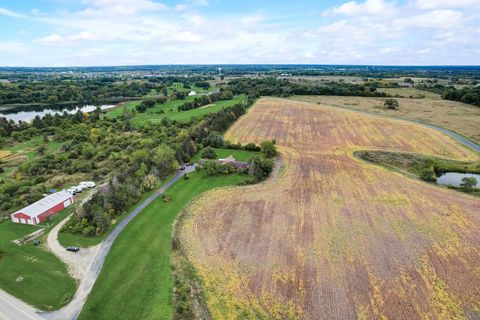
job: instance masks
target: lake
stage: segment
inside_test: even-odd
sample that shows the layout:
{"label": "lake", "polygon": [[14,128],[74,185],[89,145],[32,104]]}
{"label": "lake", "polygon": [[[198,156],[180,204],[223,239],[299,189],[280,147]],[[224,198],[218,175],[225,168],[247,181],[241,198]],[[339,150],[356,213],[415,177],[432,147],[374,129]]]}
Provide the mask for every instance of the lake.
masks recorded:
{"label": "lake", "polygon": [[[29,122],[33,120],[37,115],[42,117],[48,114],[63,114],[63,112],[67,112],[67,113],[71,114],[75,113],[80,110],[82,112],[91,112],[96,109],[96,105],[83,105],[85,106],[72,107],[60,109],[52,109],[48,108],[39,110],[35,110],[12,112],[11,111],[5,112],[0,112],[0,117],[4,117],[8,120],[14,120],[15,122],[22,121]],[[101,110],[110,109],[116,105],[100,105]]]}
{"label": "lake", "polygon": [[467,177],[473,177],[477,178],[477,187],[480,187],[480,174],[459,173],[453,172],[448,172],[437,178],[437,183],[443,185],[450,185],[454,186],[459,187],[462,182],[462,178]]}

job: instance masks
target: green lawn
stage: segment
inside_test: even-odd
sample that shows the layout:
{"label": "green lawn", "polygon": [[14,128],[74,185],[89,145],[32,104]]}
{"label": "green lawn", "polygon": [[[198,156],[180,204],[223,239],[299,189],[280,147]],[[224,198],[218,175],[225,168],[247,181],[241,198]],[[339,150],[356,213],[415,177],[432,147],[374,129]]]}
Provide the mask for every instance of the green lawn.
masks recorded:
{"label": "green lawn", "polygon": [[[15,145],[3,148],[2,150],[6,150],[11,152],[15,155],[23,155],[27,157],[26,161],[34,161],[38,157],[35,150],[37,147],[43,144],[43,139],[41,136],[37,136],[23,142],[17,143]],[[49,141],[46,145],[46,149],[45,154],[51,153],[59,149],[63,142]],[[4,167],[5,172],[0,174],[0,178],[7,179],[15,171],[16,167],[8,167]]]}
{"label": "green lawn", "polygon": [[[259,155],[259,152],[250,151],[244,150],[228,149],[218,148],[214,148],[218,159],[226,158],[231,155],[238,161],[247,162],[255,155]],[[192,162],[198,162],[198,161],[201,157],[202,150],[201,150],[192,158]]]}
{"label": "green lawn", "polygon": [[[136,113],[132,120],[134,124],[140,125],[148,121],[155,123],[160,122],[164,117],[181,122],[185,122],[190,120],[194,117],[201,117],[210,113],[216,112],[222,109],[245,101],[245,95],[240,95],[231,100],[219,101],[211,105],[186,111],[178,111],[177,108],[181,105],[188,101],[192,101],[195,97],[188,97],[183,100],[170,100],[163,104],[158,104],[143,113]],[[114,117],[122,115],[125,108],[132,111],[141,101],[131,101],[126,103],[125,103],[118,107],[107,111],[107,116]]]}
{"label": "green lawn", "polygon": [[108,233],[104,235],[97,237],[89,237],[76,234],[74,234],[66,232],[59,232],[58,234],[58,238],[57,238],[59,242],[63,247],[74,246],[78,246],[84,248],[86,248],[97,244],[101,242],[105,237]]}
{"label": "green lawn", "polygon": [[92,291],[78,319],[172,319],[173,310],[172,301],[172,280],[170,260],[172,241],[172,225],[181,209],[194,197],[210,189],[237,184],[242,181],[245,177],[235,174],[227,176],[207,177],[201,172],[189,173],[190,179],[181,179],[168,189],[167,194],[172,200],[166,203],[160,197],[145,208],[143,212],[131,222],[115,241]]}
{"label": "green lawn", "polygon": [[[103,235],[98,237],[93,237],[83,236],[79,234],[73,234],[66,232],[59,232],[58,239],[61,245],[65,247],[73,245],[85,248],[100,243],[127,214],[134,209],[137,204],[127,210],[127,213],[120,217],[117,217],[117,223],[111,226],[109,231]],[[243,150],[216,148],[215,149],[218,158],[225,158],[232,155],[239,161],[248,161],[255,155],[259,153],[257,152]],[[154,191],[161,187],[161,183],[158,187],[154,188],[154,190],[144,195],[142,199],[137,203],[140,203],[150,196]],[[201,151],[192,158],[192,162],[196,162],[200,159]],[[168,181],[171,177],[171,176],[163,180],[164,182]]]}
{"label": "green lawn", "polygon": [[155,188],[149,192],[145,193],[142,197],[140,201],[126,210],[126,211],[123,215],[116,217],[116,223],[111,225],[108,231],[101,236],[95,237],[84,236],[80,234],[74,234],[67,232],[59,232],[58,236],[58,240],[62,246],[66,247],[69,246],[78,246],[84,248],[95,245],[101,242],[117,225],[121,221],[139,204],[145,200],[153,193],[173,177],[173,173],[160,182]]}
{"label": "green lawn", "polygon": [[[55,310],[66,304],[72,297],[76,289],[76,282],[68,274],[67,267],[52,253],[43,248],[48,230],[40,239],[43,245],[36,247],[31,242],[20,246],[11,242],[12,240],[20,238],[39,229],[39,227],[17,224],[8,221],[0,224],[0,250],[4,252],[0,256],[0,288],[24,301],[43,310]],[[53,221],[50,221],[50,228],[63,219],[69,212],[67,209],[55,216]]]}

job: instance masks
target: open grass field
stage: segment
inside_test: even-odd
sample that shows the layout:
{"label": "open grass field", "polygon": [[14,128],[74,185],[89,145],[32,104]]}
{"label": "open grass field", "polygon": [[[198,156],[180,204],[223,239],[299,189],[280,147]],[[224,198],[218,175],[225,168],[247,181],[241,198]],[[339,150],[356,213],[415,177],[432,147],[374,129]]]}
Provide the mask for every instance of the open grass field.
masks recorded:
{"label": "open grass field", "polygon": [[[0,255],[0,288],[36,307],[43,310],[55,310],[66,304],[72,297],[76,289],[76,283],[69,275],[66,266],[52,253],[43,248],[48,230],[43,236],[39,238],[43,243],[39,247],[35,246],[30,242],[20,246],[11,242],[13,240],[18,239],[39,229],[39,227],[15,224],[8,221],[0,224],[0,249],[2,252]],[[63,212],[55,216],[53,221],[50,221],[50,228],[61,220],[68,214],[68,209]]]}
{"label": "open grass field", "polygon": [[[11,175],[19,165],[27,161],[34,161],[37,157],[35,149],[39,146],[43,144],[42,137],[38,136],[26,141],[15,144],[15,145],[6,147],[0,150],[0,165],[4,168],[5,172],[0,173],[0,178],[7,179],[11,178]],[[57,151],[63,143],[50,140],[46,145],[46,149],[45,154]]]}
{"label": "open grass field", "polygon": [[100,236],[95,237],[85,236],[81,234],[74,234],[67,232],[58,232],[58,240],[62,246],[66,247],[69,246],[78,246],[84,248],[98,244],[104,240],[116,227],[132,210],[149,197],[158,189],[169,180],[173,177],[173,173],[164,179],[155,187],[150,191],[145,193],[139,201],[126,210],[124,214],[117,216],[110,226],[108,231]]}
{"label": "open grass field", "polygon": [[401,117],[420,121],[449,129],[474,140],[480,143],[480,108],[458,102],[453,101],[430,99],[411,99],[397,98],[400,106],[398,110],[388,110],[383,107],[385,99],[379,98],[351,97],[317,96],[297,96],[292,99],[316,103],[321,105],[342,107],[396,117]]}
{"label": "open grass field", "polygon": [[[148,121],[152,123],[159,123],[164,117],[181,122],[186,122],[190,120],[194,117],[201,117],[207,114],[215,112],[229,106],[244,102],[246,98],[243,94],[230,100],[218,101],[210,105],[186,111],[178,111],[177,108],[181,105],[188,101],[192,101],[195,97],[188,97],[183,100],[170,100],[163,104],[158,104],[143,113],[136,113],[132,120],[135,125],[140,125]],[[107,111],[107,115],[111,117],[118,116],[124,113],[124,109],[133,110],[141,101],[131,101],[120,105],[113,109]]]}
{"label": "open grass field", "polygon": [[182,246],[202,282],[207,304],[213,319],[477,319],[480,313],[480,230],[480,200],[454,191],[431,185],[356,159],[352,154],[354,150],[370,149],[417,153],[464,161],[478,160],[478,156],[443,134],[417,125],[304,102],[282,99],[262,98],[228,130],[225,138],[243,143],[275,138],[285,170],[280,176],[257,185],[211,191],[193,201],[185,210],[186,217],[178,234]]}
{"label": "open grass field", "polygon": [[411,87],[406,87],[404,88],[378,88],[377,91],[382,92],[384,92],[390,95],[401,98],[426,98],[436,100],[440,100],[441,98],[440,94],[435,93],[427,91],[419,90],[415,88]]}
{"label": "open grass field", "polygon": [[172,246],[172,225],[182,208],[194,197],[210,189],[238,184],[246,177],[237,174],[225,176],[207,177],[201,172],[189,173],[189,180],[181,179],[169,188],[166,194],[172,201],[164,202],[160,197],[145,208],[143,212],[131,222],[115,241],[92,291],[78,319],[172,319],[172,280],[170,259]]}

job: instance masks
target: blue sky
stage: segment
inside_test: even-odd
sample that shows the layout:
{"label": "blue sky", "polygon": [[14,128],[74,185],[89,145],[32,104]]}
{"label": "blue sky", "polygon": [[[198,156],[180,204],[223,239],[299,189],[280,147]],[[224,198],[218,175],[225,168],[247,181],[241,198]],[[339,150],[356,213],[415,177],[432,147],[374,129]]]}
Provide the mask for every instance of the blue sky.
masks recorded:
{"label": "blue sky", "polygon": [[260,1],[189,0],[180,1],[131,0],[0,0],[0,66],[79,66],[102,65],[170,64],[271,63],[366,64],[389,65],[480,65],[480,0],[410,0],[318,1],[309,0],[281,1],[264,0]]}

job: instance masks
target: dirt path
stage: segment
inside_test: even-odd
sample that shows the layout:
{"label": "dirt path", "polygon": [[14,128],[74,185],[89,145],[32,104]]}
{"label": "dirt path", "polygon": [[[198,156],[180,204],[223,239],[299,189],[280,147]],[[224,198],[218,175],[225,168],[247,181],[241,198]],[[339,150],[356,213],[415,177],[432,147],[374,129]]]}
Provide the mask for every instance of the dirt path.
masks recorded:
{"label": "dirt path", "polygon": [[47,240],[47,247],[61,260],[67,265],[70,275],[77,280],[82,280],[98,252],[100,248],[100,244],[87,248],[83,248],[77,252],[69,252],[58,242],[58,234],[61,229],[69,220],[71,215],[70,215],[53,228],[48,235]]}

